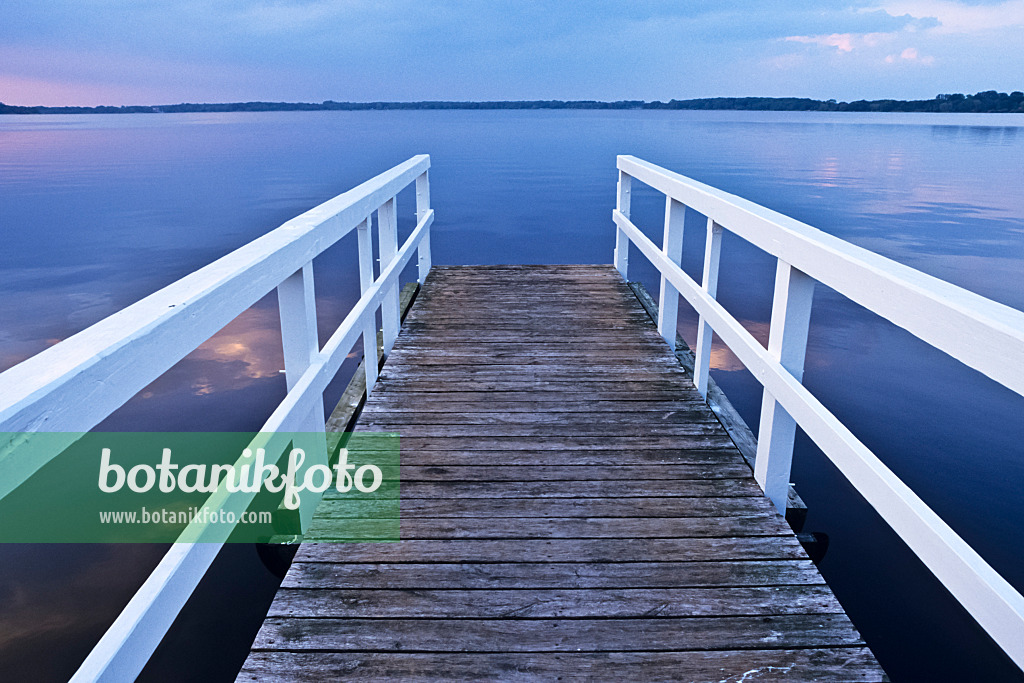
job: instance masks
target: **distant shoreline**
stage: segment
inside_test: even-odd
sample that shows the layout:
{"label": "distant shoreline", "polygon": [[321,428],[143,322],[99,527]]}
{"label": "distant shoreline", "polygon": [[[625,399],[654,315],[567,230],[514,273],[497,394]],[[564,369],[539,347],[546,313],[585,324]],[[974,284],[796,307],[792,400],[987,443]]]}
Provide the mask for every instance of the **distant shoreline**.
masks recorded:
{"label": "distant shoreline", "polygon": [[338,102],[330,100],[319,103],[249,102],[203,104],[188,103],[169,105],[100,106],[92,107],[66,106],[19,106],[0,103],[0,115],[53,114],[204,113],[237,112],[302,111],[431,110],[527,110],[550,109],[607,110],[710,110],[864,112],[985,113],[1024,113],[1024,92],[1015,91],[1010,94],[984,90],[973,95],[955,94],[941,94],[930,100],[859,100],[848,102],[802,98],[771,98],[765,97],[713,98],[661,101],[627,100],[608,102],[590,100],[480,101],[358,102]]}

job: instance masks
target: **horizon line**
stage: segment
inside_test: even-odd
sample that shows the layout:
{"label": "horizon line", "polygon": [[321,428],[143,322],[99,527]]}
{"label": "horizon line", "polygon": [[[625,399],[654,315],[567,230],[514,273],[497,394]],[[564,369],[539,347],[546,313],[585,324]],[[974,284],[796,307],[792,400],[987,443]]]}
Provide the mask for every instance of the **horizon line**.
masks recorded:
{"label": "horizon line", "polygon": [[574,100],[546,99],[489,100],[384,100],[359,102],[328,100],[320,102],[297,102],[258,100],[210,103],[190,102],[153,105],[13,105],[0,102],[0,114],[91,113],[175,113],[296,110],[458,109],[693,109],[795,111],[901,111],[987,113],[997,112],[1012,113],[1024,112],[1024,92],[1014,91],[1009,94],[988,89],[969,96],[961,93],[939,94],[933,98],[905,100],[890,98],[843,101],[802,97],[723,96],[664,101],[633,99],[607,100],[580,99]]}

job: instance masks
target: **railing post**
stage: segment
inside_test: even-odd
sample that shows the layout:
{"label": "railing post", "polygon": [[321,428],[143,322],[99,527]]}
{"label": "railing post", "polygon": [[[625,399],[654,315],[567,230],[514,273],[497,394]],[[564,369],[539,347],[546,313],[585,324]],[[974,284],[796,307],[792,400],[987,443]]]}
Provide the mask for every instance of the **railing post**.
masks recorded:
{"label": "railing post", "polygon": [[[777,265],[770,329],[768,351],[798,382],[802,379],[815,281],[779,258]],[[780,512],[785,513],[790,481],[790,475],[796,424],[792,417],[778,404],[766,389],[763,393],[755,470],[755,479]]]}
{"label": "railing post", "polygon": [[[415,181],[416,203],[416,214],[417,224],[425,217],[430,208],[430,196],[428,171],[424,171]],[[424,234],[418,249],[418,280],[422,286],[432,266],[430,239],[430,230],[428,229]]]}
{"label": "railing post", "polygon": [[[681,264],[685,212],[686,206],[669,196],[666,196],[663,247],[663,252],[676,266]],[[671,348],[675,350],[676,346],[679,293],[673,285],[662,275],[660,284],[658,326],[659,332]]]}
{"label": "railing post", "polygon": [[[717,291],[721,245],[723,233],[723,227],[708,217],[703,272],[702,289],[712,298],[717,297]],[[710,360],[713,337],[713,330],[701,315],[698,324],[698,334],[695,354],[694,383],[701,395],[706,398],[710,368]]]}
{"label": "railing post", "polygon": [[[317,328],[312,262],[307,262],[302,268],[284,280],[277,288],[285,367],[286,388],[290,391],[320,351]],[[318,464],[327,464],[325,425],[323,400],[321,395],[315,403],[310,413],[299,422],[301,426],[292,445],[305,451],[305,458],[297,476],[298,480],[311,465]],[[319,500],[318,496],[308,494],[301,497],[299,511],[300,526],[303,531],[307,528]]]}
{"label": "railing post", "polygon": [[[380,259],[380,273],[384,271],[396,256],[398,249],[396,204],[394,196],[378,208],[378,232]],[[397,338],[400,325],[399,294],[398,280],[385,291],[382,304],[383,351],[385,356],[390,352]]]}
{"label": "railing post", "polygon": [[[614,252],[614,266],[620,273],[624,280],[627,280],[629,239],[623,230],[617,227],[616,232],[616,240]],[[620,169],[617,186],[617,203],[616,207],[626,218],[630,218],[631,182],[632,178]]]}
{"label": "railing post", "polygon": [[290,390],[309,366],[313,357],[319,352],[317,329],[312,263],[308,261],[302,268],[284,280],[277,289],[281,326],[287,390]]}
{"label": "railing post", "polygon": [[[361,296],[372,286],[374,281],[373,266],[373,255],[371,231],[372,227],[371,217],[369,216],[357,226],[358,248],[358,256]],[[367,396],[369,396],[377,380],[379,368],[378,364],[376,318],[376,309],[370,312],[369,318],[364,327],[362,335],[364,352],[364,367],[366,390]]]}

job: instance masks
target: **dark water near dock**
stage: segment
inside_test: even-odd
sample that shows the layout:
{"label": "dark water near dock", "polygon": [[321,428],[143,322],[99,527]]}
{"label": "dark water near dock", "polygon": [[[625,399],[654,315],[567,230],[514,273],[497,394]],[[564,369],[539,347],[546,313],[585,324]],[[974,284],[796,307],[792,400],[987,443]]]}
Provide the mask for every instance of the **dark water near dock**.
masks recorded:
{"label": "dark water near dock", "polygon": [[[635,155],[795,217],[832,234],[1016,308],[1024,306],[1024,116],[601,111],[398,111],[246,114],[0,117],[0,370],[5,369],[232,250],[292,217],[417,153],[431,153],[434,263],[608,263],[612,257],[616,153]],[[1012,584],[1024,588],[1024,400],[819,285],[812,318],[804,384]],[[1018,673],[807,440],[799,437],[793,479],[810,510],[806,530],[827,533],[831,542],[821,570],[891,677],[898,681],[1018,680]],[[0,680],[62,680],[70,674],[162,555],[163,548],[143,546],[5,546],[0,549]],[[103,424],[106,429],[224,431],[257,429],[285,393],[276,305],[272,294],[184,360]],[[275,580],[252,547],[232,548],[204,605],[161,657],[152,679],[176,679],[200,662],[218,663],[229,680],[252,637],[237,626],[258,624]],[[718,298],[756,336],[766,342],[774,273],[774,260],[726,233]],[[315,261],[322,342],[359,296],[352,235]],[[757,424],[761,389],[726,349],[715,346],[713,375],[751,426]],[[663,196],[635,189],[632,218],[660,243]],[[699,279],[704,242],[704,222],[694,213],[687,220],[683,266]],[[630,273],[657,292],[654,272],[634,250]],[[697,323],[683,306],[680,332],[693,345]],[[411,229],[412,198],[400,197],[401,230]]]}

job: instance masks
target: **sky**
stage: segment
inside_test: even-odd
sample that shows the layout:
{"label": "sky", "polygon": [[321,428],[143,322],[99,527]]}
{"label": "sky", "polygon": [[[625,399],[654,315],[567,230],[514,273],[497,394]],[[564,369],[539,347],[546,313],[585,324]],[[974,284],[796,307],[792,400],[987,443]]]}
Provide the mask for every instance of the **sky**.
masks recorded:
{"label": "sky", "polygon": [[172,104],[177,102],[495,100],[535,99],[662,100],[722,96],[795,96],[822,99],[931,98],[940,93],[1024,90],[1024,0],[767,0],[763,2],[672,0],[3,0],[0,4],[0,103],[27,105]]}

